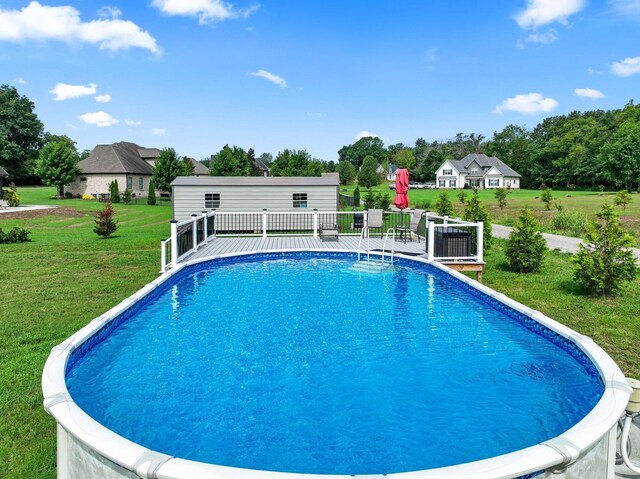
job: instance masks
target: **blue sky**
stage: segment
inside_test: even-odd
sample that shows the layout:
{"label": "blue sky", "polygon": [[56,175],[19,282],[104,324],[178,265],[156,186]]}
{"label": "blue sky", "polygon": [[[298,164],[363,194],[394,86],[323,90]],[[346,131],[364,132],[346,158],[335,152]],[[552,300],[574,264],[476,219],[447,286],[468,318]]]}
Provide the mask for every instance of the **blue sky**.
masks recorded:
{"label": "blue sky", "polygon": [[146,1],[42,0],[35,2],[0,0],[0,82],[14,85],[36,103],[36,112],[49,132],[71,136],[81,149],[124,140],[150,147],[174,147],[178,153],[202,160],[227,143],[274,154],[286,148],[305,149],[315,158],[336,161],[338,149],[365,134],[377,135],[387,144],[451,138],[458,132],[488,135],[511,123],[532,127],[547,116],[578,110],[621,108],[630,98],[640,102],[640,0],[394,0],[256,0],[224,2],[217,0],[150,0]]}

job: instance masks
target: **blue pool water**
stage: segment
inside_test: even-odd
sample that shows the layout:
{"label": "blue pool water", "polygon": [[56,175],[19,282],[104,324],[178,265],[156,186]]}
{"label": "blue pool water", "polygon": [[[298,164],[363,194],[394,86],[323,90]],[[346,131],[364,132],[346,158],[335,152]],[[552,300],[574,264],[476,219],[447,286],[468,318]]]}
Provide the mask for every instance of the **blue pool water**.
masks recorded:
{"label": "blue pool water", "polygon": [[331,259],[303,255],[299,257],[223,264],[183,275],[95,345],[78,351],[67,372],[67,385],[74,401],[93,418],[117,433],[144,446],[177,457],[229,466],[288,472],[336,474],[377,474],[427,469],[486,458],[528,447],[565,432],[592,409],[604,391],[592,365],[565,341],[549,341],[549,330],[529,324],[448,276],[427,265],[412,266],[409,260],[392,268],[361,268],[351,258]]}

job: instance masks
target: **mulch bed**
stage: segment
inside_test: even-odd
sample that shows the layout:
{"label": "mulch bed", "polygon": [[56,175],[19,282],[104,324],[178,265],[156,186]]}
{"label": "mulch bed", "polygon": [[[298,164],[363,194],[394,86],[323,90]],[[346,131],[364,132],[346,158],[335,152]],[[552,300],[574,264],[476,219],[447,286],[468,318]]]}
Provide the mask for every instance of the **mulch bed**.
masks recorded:
{"label": "mulch bed", "polygon": [[83,217],[89,216],[86,212],[82,212],[74,209],[59,207],[57,208],[50,208],[46,209],[12,212],[0,213],[0,221],[12,219],[28,219],[49,216]]}

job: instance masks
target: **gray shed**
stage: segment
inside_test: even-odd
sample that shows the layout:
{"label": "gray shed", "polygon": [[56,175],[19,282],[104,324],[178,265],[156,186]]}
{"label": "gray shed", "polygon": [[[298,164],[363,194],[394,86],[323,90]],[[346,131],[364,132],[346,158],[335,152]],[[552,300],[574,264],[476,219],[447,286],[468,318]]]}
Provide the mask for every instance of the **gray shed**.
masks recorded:
{"label": "gray shed", "polygon": [[288,211],[338,211],[339,179],[335,177],[198,177],[189,177],[177,177],[172,183],[173,218],[178,221],[189,219],[193,213],[197,214],[214,209],[221,212],[259,212],[263,210],[287,212]]}

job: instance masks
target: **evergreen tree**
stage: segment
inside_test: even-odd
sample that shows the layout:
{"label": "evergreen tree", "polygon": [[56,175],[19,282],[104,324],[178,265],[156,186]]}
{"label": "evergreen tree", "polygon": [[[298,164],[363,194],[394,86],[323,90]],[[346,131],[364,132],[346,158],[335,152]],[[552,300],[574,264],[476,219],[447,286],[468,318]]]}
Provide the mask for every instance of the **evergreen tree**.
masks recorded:
{"label": "evergreen tree", "polygon": [[466,204],[463,216],[464,221],[474,222],[481,219],[484,222],[483,237],[484,250],[489,250],[493,242],[491,217],[487,209],[480,201],[478,195],[478,191],[474,190],[473,194]]}
{"label": "evergreen tree", "polygon": [[366,188],[370,188],[378,185],[380,181],[380,177],[377,171],[378,164],[374,157],[368,154],[364,159],[360,170],[358,174],[358,185]]}
{"label": "evergreen tree", "polygon": [[147,204],[150,205],[156,205],[156,201],[157,201],[155,192],[155,188],[153,179],[151,179],[149,184],[149,188],[147,200]]}
{"label": "evergreen tree", "polygon": [[498,201],[498,202],[500,209],[504,209],[506,207],[507,203],[507,197],[511,192],[512,191],[506,188],[497,188],[495,191],[494,196]]}
{"label": "evergreen tree", "polygon": [[112,203],[108,202],[104,206],[103,210],[98,211],[96,215],[94,231],[96,234],[106,239],[110,238],[117,229],[118,227],[117,223],[114,219],[115,213],[113,209]]}
{"label": "evergreen tree", "polygon": [[439,216],[451,216],[454,214],[454,210],[453,205],[450,199],[447,191],[442,191],[438,197],[434,206],[435,210]]}
{"label": "evergreen tree", "polygon": [[551,189],[549,188],[545,188],[542,192],[541,197],[541,201],[544,203],[547,210],[551,210],[551,206],[553,201],[553,193]]}
{"label": "evergreen tree", "polygon": [[45,185],[53,186],[57,187],[59,196],[64,198],[64,186],[74,181],[76,176],[80,171],[78,167],[79,156],[74,143],[71,139],[65,136],[56,136],[41,149],[38,160],[36,161],[35,174],[40,177]]}
{"label": "evergreen tree", "polygon": [[367,210],[371,209],[376,208],[376,199],[371,189],[370,188],[364,198],[363,205],[364,209]]}
{"label": "evergreen tree", "polygon": [[635,258],[631,249],[634,245],[634,239],[621,227],[619,219],[613,207],[605,202],[597,214],[600,222],[592,221],[587,225],[586,246],[580,243],[578,252],[574,258],[575,269],[574,274],[575,278],[589,294],[607,296],[617,293],[622,287],[625,282],[632,281],[639,273]]}
{"label": "evergreen tree", "polygon": [[353,193],[353,198],[355,208],[360,206],[360,201],[361,197],[359,188],[357,185]]}
{"label": "evergreen tree", "polygon": [[119,188],[117,180],[113,180],[110,185],[110,192],[111,202],[114,203],[120,203],[120,197]]}
{"label": "evergreen tree", "polygon": [[122,201],[123,204],[128,205],[131,203],[132,197],[132,191],[127,188],[126,188],[123,194]]}
{"label": "evergreen tree", "polygon": [[616,206],[622,206],[624,211],[625,209],[626,211],[626,207],[632,200],[631,194],[625,189],[618,192],[615,197],[614,202]]}
{"label": "evergreen tree", "polygon": [[466,200],[466,191],[463,189],[462,189],[458,192],[457,196],[460,202],[460,203],[465,204]]}
{"label": "evergreen tree", "polygon": [[524,208],[517,220],[516,224],[509,237],[505,251],[510,266],[515,272],[534,273],[540,271],[544,263],[544,259],[548,249],[546,242],[539,230],[537,222],[530,208]]}

